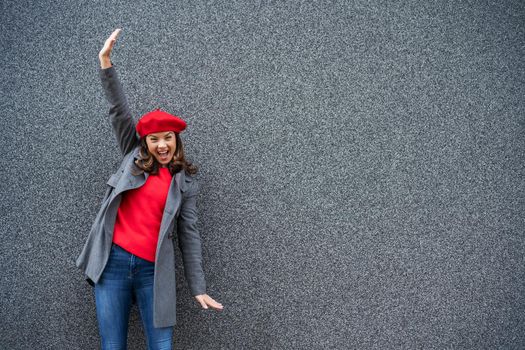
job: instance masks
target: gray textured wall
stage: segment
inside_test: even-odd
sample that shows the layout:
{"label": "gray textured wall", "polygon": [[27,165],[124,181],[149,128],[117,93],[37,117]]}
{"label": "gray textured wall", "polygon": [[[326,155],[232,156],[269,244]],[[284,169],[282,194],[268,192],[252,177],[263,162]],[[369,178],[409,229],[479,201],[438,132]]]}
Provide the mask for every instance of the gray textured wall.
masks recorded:
{"label": "gray textured wall", "polygon": [[[81,249],[104,192],[105,182],[119,162],[119,153],[107,119],[108,106],[99,83],[97,54],[107,36],[117,27],[123,28],[112,57],[136,117],[157,107],[182,115],[190,125],[184,137],[188,157],[201,167],[200,221],[209,294],[225,305],[223,313],[201,310],[190,296],[179,266],[177,349],[525,349],[524,133],[525,11],[522,1],[419,2],[359,1],[322,2],[278,1],[226,1],[106,2],[59,1],[55,2],[3,1],[1,15],[1,190],[0,349],[93,349],[99,345],[93,294],[74,262]],[[129,339],[131,350],[145,347],[138,311],[133,309]]]}

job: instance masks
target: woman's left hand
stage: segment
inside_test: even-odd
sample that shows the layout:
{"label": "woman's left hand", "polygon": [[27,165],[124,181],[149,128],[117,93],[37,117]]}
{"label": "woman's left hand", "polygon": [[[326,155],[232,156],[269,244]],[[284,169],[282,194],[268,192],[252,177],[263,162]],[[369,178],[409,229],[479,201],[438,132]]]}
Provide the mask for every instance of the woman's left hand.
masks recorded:
{"label": "woman's left hand", "polygon": [[204,294],[199,295],[195,296],[195,298],[200,304],[204,309],[208,309],[208,307],[211,307],[216,310],[221,310],[223,309],[223,305],[219,303],[209,296],[210,295]]}

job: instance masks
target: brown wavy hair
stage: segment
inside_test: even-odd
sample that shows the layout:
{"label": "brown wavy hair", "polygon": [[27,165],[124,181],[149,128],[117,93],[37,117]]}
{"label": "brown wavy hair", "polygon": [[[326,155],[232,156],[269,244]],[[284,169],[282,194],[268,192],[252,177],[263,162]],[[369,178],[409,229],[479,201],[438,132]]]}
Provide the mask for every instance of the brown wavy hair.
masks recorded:
{"label": "brown wavy hair", "polygon": [[[158,174],[160,165],[156,159],[148,150],[146,139],[146,137],[143,137],[140,142],[140,149],[138,155],[138,159],[135,160],[135,164],[138,170],[134,171],[133,175],[139,175],[145,172],[152,174]],[[195,165],[185,159],[183,143],[180,137],[179,133],[175,133],[176,141],[176,150],[173,157],[168,165],[169,172],[173,175],[184,169],[188,173],[193,175],[197,173],[198,169]]]}

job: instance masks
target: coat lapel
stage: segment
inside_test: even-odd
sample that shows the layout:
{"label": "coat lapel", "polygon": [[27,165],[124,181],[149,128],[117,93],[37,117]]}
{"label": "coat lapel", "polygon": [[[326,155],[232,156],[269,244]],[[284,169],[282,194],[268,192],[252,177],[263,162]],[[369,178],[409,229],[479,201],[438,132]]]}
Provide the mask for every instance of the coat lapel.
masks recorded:
{"label": "coat lapel", "polygon": [[179,206],[181,201],[181,196],[180,185],[183,180],[184,174],[183,176],[184,170],[181,170],[173,176],[168,192],[168,196],[166,202],[165,207],[162,218],[159,234],[159,243],[163,241],[164,237],[167,232],[169,226],[172,221]]}
{"label": "coat lapel", "polygon": [[136,147],[133,151],[132,155],[127,165],[128,169],[124,172],[128,175],[127,181],[125,181],[122,191],[138,188],[144,184],[149,176],[149,173],[145,172],[139,175],[133,175],[131,171],[135,167],[134,162],[138,158],[138,154],[141,147]]}

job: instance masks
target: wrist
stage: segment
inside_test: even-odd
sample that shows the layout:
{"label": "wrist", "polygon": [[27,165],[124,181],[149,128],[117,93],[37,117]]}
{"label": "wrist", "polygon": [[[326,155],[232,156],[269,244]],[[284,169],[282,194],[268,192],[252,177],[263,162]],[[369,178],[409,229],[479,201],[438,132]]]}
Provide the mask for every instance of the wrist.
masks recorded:
{"label": "wrist", "polygon": [[101,68],[103,69],[111,67],[112,65],[111,61],[109,57],[105,57],[99,56],[100,64]]}

